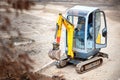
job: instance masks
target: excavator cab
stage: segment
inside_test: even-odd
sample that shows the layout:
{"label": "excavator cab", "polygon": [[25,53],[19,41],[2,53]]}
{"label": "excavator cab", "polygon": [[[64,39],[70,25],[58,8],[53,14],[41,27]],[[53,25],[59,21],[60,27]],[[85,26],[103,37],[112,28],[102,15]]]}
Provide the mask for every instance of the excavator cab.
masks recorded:
{"label": "excavator cab", "polygon": [[[76,71],[79,73],[83,73],[101,65],[103,61],[103,59],[101,58],[107,57],[108,59],[108,55],[104,53],[100,52],[101,47],[102,48],[105,48],[107,45],[107,27],[106,22],[105,13],[99,9],[95,7],[78,6],[74,6],[66,11],[66,15],[64,18],[61,13],[59,15],[56,26],[57,25],[55,37],[56,42],[53,44],[53,48],[49,53],[49,57],[56,60],[56,66],[59,68],[65,67],[68,63],[72,63],[72,64],[76,65]],[[66,29],[65,34],[65,51],[64,51],[67,57],[68,58],[62,59],[60,57],[60,52],[61,52],[59,48],[60,44],[60,40],[62,29],[62,25],[63,23]],[[57,54],[57,58],[56,56]]]}
{"label": "excavator cab", "polygon": [[[66,16],[67,20],[71,22],[74,26],[74,30],[73,45],[73,49],[75,57],[81,58],[83,59],[87,59],[92,56],[96,54],[98,53],[96,52],[99,52],[101,48],[103,48],[107,46],[107,28],[106,23],[105,14],[104,12],[99,10],[98,8],[92,7],[76,6],[74,7],[73,7],[67,11],[67,15]],[[66,39],[66,50],[67,48],[67,37]],[[66,37],[67,35],[67,30],[66,32]],[[105,37],[104,35],[105,33]]]}

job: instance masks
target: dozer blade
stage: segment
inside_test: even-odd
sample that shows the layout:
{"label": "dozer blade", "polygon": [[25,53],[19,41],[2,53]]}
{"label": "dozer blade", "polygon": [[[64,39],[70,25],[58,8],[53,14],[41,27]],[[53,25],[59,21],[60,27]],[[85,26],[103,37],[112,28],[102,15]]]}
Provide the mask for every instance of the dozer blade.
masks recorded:
{"label": "dozer blade", "polygon": [[91,59],[86,61],[81,62],[76,65],[76,71],[81,74],[88,71],[98,67],[103,63],[103,59],[100,57],[95,57]]}
{"label": "dozer blade", "polygon": [[61,50],[59,49],[57,50],[50,50],[48,54],[51,59],[56,60],[60,60],[60,58]]}

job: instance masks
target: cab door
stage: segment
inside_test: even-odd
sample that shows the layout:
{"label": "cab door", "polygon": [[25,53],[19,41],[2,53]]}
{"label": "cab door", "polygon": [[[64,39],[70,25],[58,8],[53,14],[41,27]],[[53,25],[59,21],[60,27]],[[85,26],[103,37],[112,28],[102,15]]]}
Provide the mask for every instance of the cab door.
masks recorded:
{"label": "cab door", "polygon": [[94,24],[93,22],[94,30],[94,44],[95,42],[94,47],[97,48],[103,48],[107,46],[107,27],[106,22],[105,13],[103,11],[97,10],[96,10],[93,15],[93,20]]}

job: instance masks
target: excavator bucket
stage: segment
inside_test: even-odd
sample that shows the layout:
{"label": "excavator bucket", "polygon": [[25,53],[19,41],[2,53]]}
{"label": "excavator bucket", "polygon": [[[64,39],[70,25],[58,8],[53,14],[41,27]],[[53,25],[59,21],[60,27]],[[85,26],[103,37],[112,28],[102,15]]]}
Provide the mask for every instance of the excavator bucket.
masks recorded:
{"label": "excavator bucket", "polygon": [[60,60],[60,58],[61,50],[59,49],[57,50],[50,50],[48,54],[51,59],[56,60]]}
{"label": "excavator bucket", "polygon": [[49,51],[49,53],[48,54],[51,59],[56,60],[60,60],[61,50],[59,48],[59,44],[55,42],[53,44],[53,49]]}

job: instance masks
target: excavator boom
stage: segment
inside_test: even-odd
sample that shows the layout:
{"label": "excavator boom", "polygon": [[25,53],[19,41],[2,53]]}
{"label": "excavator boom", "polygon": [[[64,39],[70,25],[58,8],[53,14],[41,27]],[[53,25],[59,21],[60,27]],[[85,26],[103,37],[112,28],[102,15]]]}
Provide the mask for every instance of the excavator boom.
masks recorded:
{"label": "excavator boom", "polygon": [[[74,58],[73,50],[72,49],[73,48],[73,34],[74,34],[74,25],[67,20],[67,19],[63,17],[62,14],[59,14],[58,19],[56,25],[57,25],[57,28],[56,28],[55,39],[56,39],[56,42],[53,44],[53,51],[50,52],[51,55],[52,55],[53,58],[53,54],[55,50],[57,50],[58,49],[59,51],[60,39],[61,39],[61,32],[62,32],[62,24],[64,24],[65,29],[66,28],[67,31],[67,44],[68,44],[68,53],[67,53],[67,56],[69,56],[70,58]],[[57,53],[56,53],[57,54]],[[50,55],[49,55],[50,56]],[[55,57],[55,56],[54,56]],[[55,59],[55,58],[54,59]]]}

